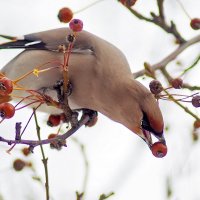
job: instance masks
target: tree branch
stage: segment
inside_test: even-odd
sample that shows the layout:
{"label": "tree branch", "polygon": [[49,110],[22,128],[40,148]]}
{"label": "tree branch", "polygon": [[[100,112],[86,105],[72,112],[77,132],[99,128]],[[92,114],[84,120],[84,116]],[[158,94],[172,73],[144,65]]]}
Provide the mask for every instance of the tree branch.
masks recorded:
{"label": "tree branch", "polygon": [[[190,46],[196,43],[200,42],[200,35],[197,35],[197,36],[180,45],[179,46],[179,47],[158,63],[151,65],[152,70],[155,70],[160,69],[166,66],[167,66],[167,64],[174,60],[174,59],[186,49]],[[134,78],[137,78],[143,75],[145,75],[146,71],[147,70],[141,70],[135,73],[133,73]]]}
{"label": "tree branch", "polygon": [[68,130],[65,134],[56,136],[55,138],[50,139],[46,139],[38,141],[34,140],[9,140],[4,138],[0,136],[0,141],[3,142],[8,143],[8,145],[15,144],[24,144],[29,145],[33,150],[36,146],[41,145],[43,145],[53,143],[51,142],[62,140],[62,141],[66,139],[76,132],[80,127],[87,123],[90,119],[89,115],[85,114],[84,114],[80,120],[77,126],[76,127],[72,127],[69,131]]}

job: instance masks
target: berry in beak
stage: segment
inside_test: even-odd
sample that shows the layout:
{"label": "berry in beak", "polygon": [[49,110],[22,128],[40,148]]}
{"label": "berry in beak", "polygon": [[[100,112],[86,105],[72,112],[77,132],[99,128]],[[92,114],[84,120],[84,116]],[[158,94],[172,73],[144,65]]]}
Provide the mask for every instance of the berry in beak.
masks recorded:
{"label": "berry in beak", "polygon": [[[164,157],[167,153],[167,149],[166,142],[164,137],[163,132],[158,133],[151,127],[148,119],[146,114],[144,112],[143,114],[143,118],[141,124],[141,128],[143,133],[143,137],[142,138],[147,144],[152,152],[152,153],[155,157],[160,158]],[[158,139],[158,141],[154,143],[153,144],[152,135]]]}

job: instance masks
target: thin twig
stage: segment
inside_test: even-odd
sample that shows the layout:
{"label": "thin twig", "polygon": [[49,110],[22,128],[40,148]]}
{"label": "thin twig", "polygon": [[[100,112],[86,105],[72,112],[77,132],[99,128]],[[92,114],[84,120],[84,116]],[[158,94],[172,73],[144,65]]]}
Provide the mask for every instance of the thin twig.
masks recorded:
{"label": "thin twig", "polygon": [[178,31],[174,22],[172,20],[169,26],[165,20],[164,11],[164,5],[163,7],[164,0],[157,0],[157,3],[159,11],[159,15],[157,15],[153,12],[150,13],[152,18],[150,18],[146,17],[137,11],[135,10],[131,7],[127,7],[128,10],[139,19],[141,20],[145,20],[146,21],[154,24],[158,26],[164,30],[164,31],[173,35],[175,35],[174,36],[179,44],[182,44],[186,42],[186,41],[181,35]]}
{"label": "thin twig", "polygon": [[182,76],[186,73],[197,65],[200,60],[200,53],[192,65],[185,69],[180,76]]}
{"label": "thin twig", "polygon": [[[181,45],[171,53],[162,60],[159,62],[155,64],[151,65],[151,67],[155,72],[155,70],[163,68],[172,61],[180,54],[186,49],[190,46],[196,43],[200,42],[200,35],[198,35],[193,38],[189,40],[183,44]],[[141,70],[135,73],[133,73],[134,78],[137,78],[144,75],[146,71],[147,70]]]}
{"label": "thin twig", "polygon": [[[46,196],[46,200],[49,200],[49,184],[48,169],[48,158],[46,158],[42,144],[40,144],[40,148],[42,156],[42,161],[44,166],[45,174],[45,179],[46,181],[45,180]],[[39,126],[36,114],[36,109],[33,109],[34,116],[36,128],[37,132],[38,140],[41,141],[40,132],[40,126]]]}
{"label": "thin twig", "polygon": [[80,142],[80,141],[75,138],[72,138],[73,141],[80,146],[81,152],[84,160],[85,168],[85,173],[83,183],[83,187],[82,192],[84,195],[82,198],[84,197],[86,193],[88,180],[89,170],[89,164],[87,156],[85,149],[85,146],[81,143]]}
{"label": "thin twig", "polygon": [[63,140],[62,141],[66,139],[76,132],[80,127],[84,125],[88,122],[90,118],[89,115],[83,115],[81,119],[76,127],[73,127],[68,131],[64,134],[63,135],[59,135],[54,138],[50,139],[46,139],[38,141],[36,140],[12,140],[6,139],[0,136],[0,141],[3,142],[8,143],[8,145],[17,144],[24,144],[29,145],[33,150],[35,146],[49,144],[51,143],[59,140]]}
{"label": "thin twig", "polygon": [[170,100],[171,100],[180,107],[187,113],[193,117],[197,120],[198,120],[199,122],[200,118],[191,111],[186,107],[184,106],[178,101],[168,92],[165,90],[164,91],[168,96]]}
{"label": "thin twig", "polygon": [[100,195],[99,200],[103,200],[107,199],[113,195],[114,195],[114,192],[111,192],[107,195],[104,194]]}

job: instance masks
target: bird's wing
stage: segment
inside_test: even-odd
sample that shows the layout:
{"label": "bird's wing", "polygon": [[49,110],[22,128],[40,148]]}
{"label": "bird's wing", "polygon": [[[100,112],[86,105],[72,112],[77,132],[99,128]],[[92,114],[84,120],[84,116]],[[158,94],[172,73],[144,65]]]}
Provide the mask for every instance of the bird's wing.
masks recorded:
{"label": "bird's wing", "polygon": [[[69,28],[58,28],[60,29],[55,29],[47,31],[40,32],[26,35],[22,37],[15,37],[4,35],[0,35],[0,37],[1,37],[12,40],[13,41],[1,44],[0,45],[0,49],[14,49],[19,48],[33,50],[47,50],[56,51],[58,50],[60,45],[64,45],[67,47],[69,43],[67,39],[67,36],[72,33]],[[82,32],[78,35],[77,39],[74,43],[72,52],[77,53],[93,53],[94,50],[92,46],[89,41],[90,41],[90,35],[88,32],[84,31]]]}

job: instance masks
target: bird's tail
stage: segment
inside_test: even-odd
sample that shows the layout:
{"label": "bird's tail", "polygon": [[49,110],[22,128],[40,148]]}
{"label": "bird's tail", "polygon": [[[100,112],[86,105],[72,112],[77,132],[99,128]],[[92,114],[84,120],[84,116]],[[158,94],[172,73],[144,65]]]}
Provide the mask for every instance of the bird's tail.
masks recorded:
{"label": "bird's tail", "polygon": [[43,42],[39,41],[33,41],[26,39],[23,37],[16,37],[5,35],[1,35],[0,33],[0,37],[10,40],[11,40],[10,42],[2,43],[0,45],[0,49],[39,49],[46,50],[45,44]]}
{"label": "bird's tail", "polygon": [[[16,48],[16,46],[20,46],[19,42],[16,37],[7,35],[4,35],[0,34],[0,37],[5,39],[10,40],[10,42],[2,43],[0,45],[0,49],[3,49]],[[17,40],[17,45],[16,43]]]}

